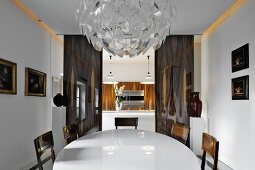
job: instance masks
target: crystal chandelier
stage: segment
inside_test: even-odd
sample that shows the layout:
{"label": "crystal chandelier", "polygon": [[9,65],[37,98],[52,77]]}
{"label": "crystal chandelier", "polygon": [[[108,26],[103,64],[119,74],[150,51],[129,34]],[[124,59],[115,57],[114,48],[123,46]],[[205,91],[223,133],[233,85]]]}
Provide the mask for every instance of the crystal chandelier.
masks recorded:
{"label": "crystal chandelier", "polygon": [[151,47],[158,49],[166,37],[170,32],[171,23],[174,15],[175,15],[175,9],[172,4],[171,0],[81,0],[76,11],[76,17],[83,35],[86,35],[87,38],[92,44],[96,50],[101,51],[103,48],[112,54],[122,57],[125,55],[136,56],[143,52],[144,53]]}

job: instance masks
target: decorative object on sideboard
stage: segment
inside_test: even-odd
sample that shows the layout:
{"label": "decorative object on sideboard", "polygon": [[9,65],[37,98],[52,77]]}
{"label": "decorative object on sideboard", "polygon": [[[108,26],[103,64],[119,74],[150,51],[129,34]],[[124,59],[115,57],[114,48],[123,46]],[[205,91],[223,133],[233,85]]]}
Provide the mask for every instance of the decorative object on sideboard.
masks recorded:
{"label": "decorative object on sideboard", "polygon": [[120,98],[116,99],[116,107],[115,105],[116,109],[117,112],[122,110],[122,102],[118,99]]}
{"label": "decorative object on sideboard", "polygon": [[248,100],[249,98],[249,76],[247,75],[245,76],[244,76],[232,79],[232,100]]}
{"label": "decorative object on sideboard", "polygon": [[248,68],[249,68],[249,44],[245,44],[245,45],[233,51],[232,52],[232,72],[234,72]]}
{"label": "decorative object on sideboard", "polygon": [[121,101],[122,103],[121,94],[122,94],[125,87],[125,85],[124,85],[119,88],[118,89],[118,84],[114,84],[114,89],[116,100],[115,99],[116,107],[116,111],[120,111],[122,106],[122,104]]}
{"label": "decorative object on sideboard", "polygon": [[79,6],[76,11],[76,17],[82,34],[85,35],[92,44],[96,50],[101,51],[104,47],[109,53],[122,57],[125,55],[129,55],[130,57],[139,55],[141,53],[145,53],[150,47],[154,47],[155,50],[159,48],[167,36],[170,35],[170,30],[173,18],[175,15],[175,8],[171,0],[117,0],[119,1],[111,0],[92,1],[86,0],[80,0]]}
{"label": "decorative object on sideboard", "polygon": [[200,99],[199,98],[199,92],[192,92],[191,95],[190,111],[190,115],[188,116],[193,117],[201,117],[202,107],[202,103]]}
{"label": "decorative object on sideboard", "polygon": [[46,97],[46,74],[42,72],[26,67],[25,70],[25,96],[33,96]]}
{"label": "decorative object on sideboard", "polygon": [[0,93],[3,94],[17,94],[17,64],[0,58]]}

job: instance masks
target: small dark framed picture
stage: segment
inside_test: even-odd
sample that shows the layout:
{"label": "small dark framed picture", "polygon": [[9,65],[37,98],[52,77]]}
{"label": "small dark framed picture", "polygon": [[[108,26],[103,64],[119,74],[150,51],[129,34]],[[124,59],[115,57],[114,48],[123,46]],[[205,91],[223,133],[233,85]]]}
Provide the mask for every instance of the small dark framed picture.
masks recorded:
{"label": "small dark framed picture", "polygon": [[47,75],[44,73],[27,67],[25,69],[25,95],[28,96],[36,96],[45,97],[46,95],[46,79]]}
{"label": "small dark framed picture", "polygon": [[245,76],[244,76],[232,79],[232,100],[248,100],[249,98],[249,76],[247,75]]}
{"label": "small dark framed picture", "polygon": [[3,94],[17,94],[17,64],[0,58],[0,93]]}
{"label": "small dark framed picture", "polygon": [[233,51],[232,52],[232,72],[234,72],[248,68],[249,68],[249,44],[245,44],[245,45]]}

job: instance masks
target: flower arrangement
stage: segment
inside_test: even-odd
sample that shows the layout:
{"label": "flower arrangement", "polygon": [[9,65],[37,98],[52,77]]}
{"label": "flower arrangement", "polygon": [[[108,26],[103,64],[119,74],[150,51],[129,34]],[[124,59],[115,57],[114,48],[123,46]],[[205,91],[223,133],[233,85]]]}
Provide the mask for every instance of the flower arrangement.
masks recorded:
{"label": "flower arrangement", "polygon": [[121,99],[119,95],[122,94],[125,87],[125,85],[124,85],[119,88],[118,89],[118,85],[116,84],[114,84],[114,90],[116,98],[116,103],[119,104],[120,104],[122,100]]}

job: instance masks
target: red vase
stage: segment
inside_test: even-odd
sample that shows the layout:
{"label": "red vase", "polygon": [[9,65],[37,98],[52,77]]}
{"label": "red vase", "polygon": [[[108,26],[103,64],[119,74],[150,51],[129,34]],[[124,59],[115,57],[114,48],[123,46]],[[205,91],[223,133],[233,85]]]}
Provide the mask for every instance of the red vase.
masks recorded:
{"label": "red vase", "polygon": [[199,98],[199,92],[192,92],[191,95],[191,99],[190,112],[190,116],[193,117],[201,117],[202,107],[202,103],[200,99]]}

